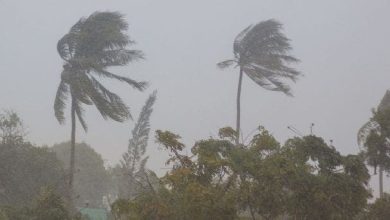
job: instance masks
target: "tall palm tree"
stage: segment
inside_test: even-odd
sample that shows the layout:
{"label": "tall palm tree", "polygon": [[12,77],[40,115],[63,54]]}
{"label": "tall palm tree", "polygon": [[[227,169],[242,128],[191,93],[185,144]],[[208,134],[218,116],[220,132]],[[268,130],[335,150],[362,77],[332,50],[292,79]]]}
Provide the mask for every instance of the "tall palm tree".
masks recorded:
{"label": "tall palm tree", "polygon": [[300,72],[288,66],[289,63],[295,63],[299,60],[289,54],[291,47],[289,42],[290,40],[281,32],[282,24],[275,20],[271,19],[259,23],[255,25],[251,25],[238,34],[234,41],[233,47],[234,59],[224,61],[217,64],[221,69],[234,65],[239,68],[239,76],[237,94],[237,101],[236,132],[237,133],[236,144],[239,144],[240,132],[240,106],[242,79],[244,73],[251,79],[260,86],[268,90],[275,91],[279,91],[291,96],[290,88],[282,79],[289,79],[295,82],[300,74]]}
{"label": "tall palm tree", "polygon": [[134,43],[125,32],[128,28],[128,25],[121,14],[116,12],[96,12],[86,18],[82,18],[58,41],[57,48],[59,55],[64,61],[63,69],[54,104],[55,115],[58,121],[63,124],[65,120],[64,113],[67,99],[70,95],[71,103],[70,107],[71,113],[71,145],[68,198],[71,207],[73,198],[72,200],[73,179],[75,167],[75,145],[76,115],[83,129],[87,132],[87,125],[83,116],[83,104],[88,105],[95,105],[98,110],[104,119],[111,119],[115,121],[122,122],[131,117],[129,109],[117,94],[113,93],[104,87],[95,76],[114,79],[125,82],[136,89],[143,90],[146,86],[146,82],[138,82],[128,78],[114,74],[108,71],[107,68],[115,66],[123,66],[134,60],[143,58],[142,52],[138,50],[130,50],[126,47]]}
{"label": "tall palm tree", "polygon": [[379,194],[382,199],[383,195],[383,174],[385,169],[388,170],[390,166],[390,92],[388,89],[385,94],[377,108],[373,113],[373,117],[360,128],[358,132],[358,144],[363,147],[362,152],[367,162],[370,166],[374,167],[374,175],[378,167],[379,169]]}

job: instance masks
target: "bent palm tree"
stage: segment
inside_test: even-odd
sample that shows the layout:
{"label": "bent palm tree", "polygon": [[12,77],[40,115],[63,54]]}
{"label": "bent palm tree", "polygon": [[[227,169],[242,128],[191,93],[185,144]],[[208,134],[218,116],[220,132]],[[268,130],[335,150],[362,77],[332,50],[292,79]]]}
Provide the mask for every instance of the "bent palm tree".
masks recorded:
{"label": "bent palm tree", "polygon": [[71,122],[72,126],[71,135],[71,147],[68,196],[70,207],[72,204],[72,198],[73,178],[75,166],[75,143],[76,115],[83,129],[87,131],[87,125],[83,116],[84,111],[82,105],[95,105],[98,110],[104,119],[111,119],[115,121],[122,122],[131,117],[128,107],[123,102],[119,96],[105,88],[95,77],[102,77],[114,79],[128,83],[131,86],[139,90],[143,90],[146,85],[146,82],[137,82],[131,79],[114,74],[107,70],[108,67],[117,66],[123,66],[134,60],[143,58],[141,51],[125,49],[127,45],[134,44],[124,32],[128,29],[128,25],[121,14],[114,12],[95,12],[87,18],[82,18],[71,28],[69,32],[58,41],[57,48],[59,55],[65,62],[61,76],[61,81],[58,88],[54,104],[55,116],[62,125],[65,121],[64,112],[68,95],[71,99]]}
{"label": "bent palm tree", "polygon": [[236,144],[239,144],[240,132],[240,109],[241,89],[243,74],[244,73],[251,79],[260,86],[268,90],[275,91],[280,91],[291,97],[290,87],[281,80],[286,78],[295,82],[300,73],[286,64],[298,62],[299,60],[288,54],[291,49],[288,38],[281,32],[282,24],[272,19],[270,19],[248,27],[238,34],[233,45],[234,59],[221,62],[216,65],[222,69],[230,66],[234,64],[239,67],[239,75],[237,95],[236,140]]}

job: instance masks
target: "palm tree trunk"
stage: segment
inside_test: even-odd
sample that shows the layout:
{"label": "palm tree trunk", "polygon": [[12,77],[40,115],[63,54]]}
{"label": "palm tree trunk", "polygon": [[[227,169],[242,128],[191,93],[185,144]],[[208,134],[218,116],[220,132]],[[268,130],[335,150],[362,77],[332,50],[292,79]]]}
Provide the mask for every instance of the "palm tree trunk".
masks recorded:
{"label": "palm tree trunk", "polygon": [[380,164],[379,169],[379,194],[380,198],[383,198],[383,168]]}
{"label": "palm tree trunk", "polygon": [[238,84],[237,97],[237,108],[236,125],[236,131],[237,135],[236,140],[236,145],[240,144],[239,143],[240,135],[240,109],[241,93],[242,81],[243,75],[243,71],[241,67],[240,66],[239,80]]}
{"label": "palm tree trunk", "polygon": [[73,208],[73,186],[75,166],[75,139],[76,125],[75,106],[75,100],[72,96],[71,116],[71,124],[72,122],[71,129],[71,141],[70,160],[69,180],[69,186],[68,197],[69,206],[72,210]]}

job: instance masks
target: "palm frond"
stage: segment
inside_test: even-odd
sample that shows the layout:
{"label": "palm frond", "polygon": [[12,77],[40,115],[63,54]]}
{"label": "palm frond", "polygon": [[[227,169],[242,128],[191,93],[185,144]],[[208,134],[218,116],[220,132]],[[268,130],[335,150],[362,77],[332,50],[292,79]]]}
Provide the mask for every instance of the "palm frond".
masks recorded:
{"label": "palm frond", "polygon": [[279,78],[281,77],[285,77],[287,76],[282,76],[278,73],[266,69],[262,69],[258,67],[254,66],[245,66],[244,65],[243,70],[247,75],[250,78],[256,83],[260,86],[268,90],[273,91],[279,91],[284,93],[289,96],[292,96],[291,89],[288,85],[282,82]]}
{"label": "palm frond", "polygon": [[[134,43],[125,32],[128,28],[128,25],[123,16],[123,15],[117,12],[96,12],[86,18],[83,18],[78,21],[63,38],[61,38],[57,45],[58,52],[63,59],[68,61],[73,57],[93,57],[100,54],[101,55],[104,51],[111,50],[120,50],[125,48],[126,46]],[[128,56],[132,60],[141,58],[142,54],[138,51],[129,51]]]}
{"label": "palm frond", "polygon": [[90,87],[87,92],[97,108],[104,118],[109,118],[118,122],[122,122],[126,120],[131,117],[131,115],[128,108],[117,94],[111,92],[107,89],[101,84],[93,77],[89,77],[90,79]]}
{"label": "palm frond", "polygon": [[108,90],[93,77],[86,74],[80,74],[74,77],[71,83],[71,88],[72,96],[79,101],[85,104],[91,104],[87,102],[85,103],[86,100],[91,101],[91,103],[95,105],[102,116],[105,119],[109,118],[119,122],[122,122],[130,117],[129,109],[123,102],[119,96],[113,93]]}
{"label": "palm frond", "polygon": [[78,101],[84,104],[88,105],[92,105],[93,103],[87,93],[86,94],[83,88],[85,84],[84,79],[79,77],[72,80],[71,85],[71,89],[72,97],[76,99]]}
{"label": "palm frond", "polygon": [[78,47],[78,51],[80,51],[80,57],[92,57],[97,54],[105,50],[121,49],[126,47],[128,45],[133,43],[125,32],[128,28],[127,22],[124,19],[123,15],[117,12],[96,12],[85,19],[81,32]]}
{"label": "palm frond", "polygon": [[65,35],[58,41],[57,46],[57,50],[61,58],[67,61],[69,61],[74,55],[75,49],[77,44],[76,40],[77,36],[76,35],[72,33],[69,33]]}
{"label": "palm frond", "polygon": [[62,79],[58,87],[54,103],[54,107],[55,115],[60,124],[63,124],[65,119],[64,112],[64,110],[66,106],[66,102],[68,95],[69,89],[67,84],[66,84]]}
{"label": "palm frond", "polygon": [[95,70],[91,73],[95,73],[100,76],[114,79],[125,82],[134,88],[139,90],[142,91],[146,88],[147,88],[148,83],[146,82],[138,82],[129,78],[117,75],[98,67],[96,68],[93,69]]}
{"label": "palm frond", "polygon": [[68,61],[72,66],[74,68],[82,69],[86,70],[95,69],[104,69],[108,67],[115,66],[122,66],[127,64],[132,61],[135,61],[140,59],[144,59],[143,53],[138,50],[116,49],[114,50],[105,50],[101,52],[97,51],[91,56],[77,56]]}
{"label": "palm frond", "polygon": [[256,71],[260,74],[262,74],[266,76],[270,76],[282,78],[287,78],[295,82],[300,74],[301,73],[293,68],[291,68],[283,65],[275,64],[277,65],[272,65],[272,63],[266,63],[262,65],[257,63],[258,62],[252,62],[252,63],[245,66],[247,68],[248,68],[252,69]]}
{"label": "palm frond", "polygon": [[70,61],[69,62],[73,69],[81,70],[81,72],[85,72],[98,75],[98,76],[103,77],[114,79],[124,82],[125,82],[134,88],[138,90],[142,91],[146,88],[147,88],[148,83],[146,82],[138,82],[127,77],[120,76],[116,74],[114,74],[106,70],[104,65],[101,64],[93,58],[81,57],[77,58],[74,58]]}
{"label": "palm frond", "polygon": [[149,156],[147,156],[143,158],[139,163],[139,169],[137,173],[137,175],[141,175],[145,173],[146,169],[146,164],[149,158]]}
{"label": "palm frond", "polygon": [[127,64],[130,62],[135,61],[140,59],[144,59],[144,54],[139,50],[130,50],[124,49],[120,48],[122,49],[106,50],[104,51],[100,54],[99,54],[97,58],[99,61],[98,63],[104,67],[115,66],[122,66]]}
{"label": "palm frond", "polygon": [[229,67],[235,63],[236,63],[236,60],[227,60],[217,63],[217,65],[220,69],[224,69]]}
{"label": "palm frond", "polygon": [[82,104],[79,100],[75,100],[75,106],[74,104],[75,111],[80,123],[82,126],[85,132],[89,131],[88,130],[87,124],[86,123],[84,119],[84,109],[82,108]]}
{"label": "palm frond", "polygon": [[242,42],[247,33],[253,28],[253,25],[249,25],[249,26],[239,33],[236,37],[233,44],[233,50],[235,54],[242,54],[244,51],[244,47],[243,49],[244,44]]}
{"label": "palm frond", "polygon": [[60,39],[57,44],[57,50],[61,58],[67,61],[68,61],[76,55],[75,53],[77,49],[79,42],[80,37],[80,33],[84,25],[84,20],[86,19],[81,19],[74,25],[73,25],[69,32]]}

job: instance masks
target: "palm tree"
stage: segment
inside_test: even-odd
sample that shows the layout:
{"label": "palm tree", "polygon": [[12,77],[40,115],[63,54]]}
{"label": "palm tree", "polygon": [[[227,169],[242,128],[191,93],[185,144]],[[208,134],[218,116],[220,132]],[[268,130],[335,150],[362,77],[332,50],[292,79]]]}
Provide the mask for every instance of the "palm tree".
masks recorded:
{"label": "palm tree", "polygon": [[239,75],[237,95],[236,140],[236,144],[239,144],[240,132],[240,106],[242,79],[244,73],[251,79],[260,86],[268,90],[284,92],[287,95],[292,96],[290,89],[290,87],[281,80],[287,78],[295,82],[300,74],[300,72],[288,66],[289,63],[295,63],[299,60],[289,54],[291,47],[289,41],[290,41],[281,31],[283,25],[275,20],[271,19],[259,23],[255,25],[251,25],[238,34],[234,41],[233,47],[234,59],[224,61],[217,64],[221,69],[234,65],[239,67]]}
{"label": "palm tree", "polygon": [[359,129],[358,134],[358,144],[363,147],[362,152],[363,155],[370,166],[374,167],[374,174],[376,174],[377,166],[379,169],[379,194],[382,199],[383,195],[383,174],[384,170],[389,168],[390,164],[390,144],[389,140],[390,136],[390,91],[386,91],[386,92],[379,105],[375,112],[373,110],[373,117]]}
{"label": "palm tree", "polygon": [[87,125],[84,119],[84,115],[83,104],[88,105],[95,105],[98,110],[104,119],[111,119],[115,121],[122,122],[131,117],[129,109],[117,94],[113,93],[104,87],[96,78],[96,76],[114,79],[125,82],[136,89],[143,90],[146,86],[146,82],[138,82],[131,79],[114,74],[107,70],[108,67],[119,66],[123,66],[134,60],[143,58],[142,52],[138,50],[130,50],[125,47],[134,43],[125,32],[128,28],[128,25],[121,14],[116,12],[96,12],[86,18],[82,18],[58,41],[57,48],[59,55],[64,61],[63,69],[54,104],[55,115],[58,121],[63,124],[65,120],[64,113],[68,96],[70,96],[71,102],[71,145],[68,198],[70,207],[72,204],[72,198],[73,180],[75,165],[75,145],[76,115],[84,130],[87,131]]}

